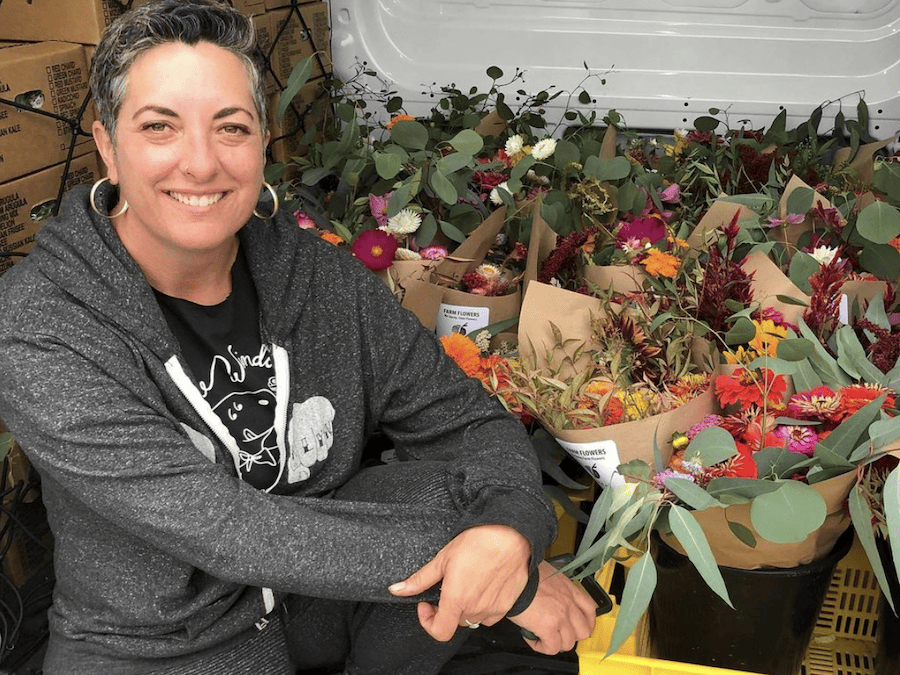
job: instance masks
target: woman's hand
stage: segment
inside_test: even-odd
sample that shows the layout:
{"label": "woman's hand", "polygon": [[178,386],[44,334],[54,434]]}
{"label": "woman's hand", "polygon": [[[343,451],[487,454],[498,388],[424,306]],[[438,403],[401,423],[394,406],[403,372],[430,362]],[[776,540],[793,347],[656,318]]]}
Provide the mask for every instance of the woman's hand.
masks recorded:
{"label": "woman's hand", "polygon": [[434,558],[404,581],[390,587],[390,592],[397,596],[407,597],[422,593],[441,581],[441,591],[438,607],[421,601],[418,606],[418,614],[421,625],[435,640],[448,641],[459,627],[474,624],[492,625],[503,618],[521,594],[527,582],[530,545],[527,539],[513,528],[502,525],[482,525],[465,530],[448,543]]}
{"label": "woman's hand", "polygon": [[578,640],[585,639],[592,633],[596,619],[596,603],[581,586],[573,582],[549,563],[543,560],[539,565],[540,580],[537,592],[533,601],[522,613],[509,618],[513,623],[527,629],[537,636],[538,640],[525,640],[531,648],[540,653],[553,655],[559,652],[573,649]]}

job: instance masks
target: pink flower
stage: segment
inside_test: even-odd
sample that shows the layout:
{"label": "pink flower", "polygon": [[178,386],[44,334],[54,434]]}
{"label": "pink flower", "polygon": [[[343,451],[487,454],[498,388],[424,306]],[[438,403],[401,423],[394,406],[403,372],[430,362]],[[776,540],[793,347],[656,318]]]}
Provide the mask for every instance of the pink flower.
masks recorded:
{"label": "pink flower", "polygon": [[802,425],[784,425],[776,428],[774,434],[778,437],[787,441],[787,449],[792,452],[812,457],[818,437],[811,427]]}
{"label": "pink flower", "polygon": [[680,187],[677,183],[673,183],[663,190],[659,195],[661,201],[667,203],[677,203],[680,199]]}
{"label": "pink flower", "polygon": [[379,228],[386,228],[388,221],[388,203],[392,193],[381,196],[370,194],[368,198],[370,213],[376,219]]}
{"label": "pink flower", "polygon": [[448,256],[448,251],[445,247],[438,245],[431,245],[420,249],[419,253],[423,259],[432,260],[438,260]]}
{"label": "pink flower", "polygon": [[638,239],[641,240],[646,239],[651,243],[655,243],[665,237],[667,233],[664,222],[659,218],[650,216],[623,223],[615,236],[620,240]]}
{"label": "pink flower", "polygon": [[296,220],[298,226],[302,229],[316,229],[316,222],[303,210],[297,210],[292,213]]}
{"label": "pink flower", "polygon": [[768,223],[769,227],[773,227],[791,224],[799,224],[803,222],[805,218],[804,214],[787,214],[785,218],[781,219],[773,216],[769,217],[769,221]]}
{"label": "pink flower", "polygon": [[721,415],[712,414],[705,417],[698,423],[691,427],[686,434],[689,439],[692,440],[703,430],[710,427],[717,427],[722,425],[724,419]]}
{"label": "pink flower", "polygon": [[364,230],[353,243],[351,247],[352,254],[356,257],[369,269],[375,271],[386,269],[392,265],[398,243],[395,237],[383,230]]}

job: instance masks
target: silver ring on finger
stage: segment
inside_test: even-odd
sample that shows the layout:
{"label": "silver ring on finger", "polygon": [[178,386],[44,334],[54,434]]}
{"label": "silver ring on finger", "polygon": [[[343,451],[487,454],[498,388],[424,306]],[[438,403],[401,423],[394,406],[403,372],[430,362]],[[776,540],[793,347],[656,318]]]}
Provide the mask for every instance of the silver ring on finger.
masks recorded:
{"label": "silver ring on finger", "polygon": [[471,622],[467,619],[463,619],[468,628],[472,629],[476,629],[480,627],[480,623],[475,622],[475,623]]}

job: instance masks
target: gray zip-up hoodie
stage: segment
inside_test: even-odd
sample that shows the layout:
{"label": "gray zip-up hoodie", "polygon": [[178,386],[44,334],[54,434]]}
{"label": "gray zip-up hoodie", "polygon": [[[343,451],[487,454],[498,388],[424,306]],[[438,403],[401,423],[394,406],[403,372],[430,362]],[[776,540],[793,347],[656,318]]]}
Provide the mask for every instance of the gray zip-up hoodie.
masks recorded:
{"label": "gray zip-up hoodie", "polygon": [[[159,659],[196,654],[243,634],[272,609],[282,593],[371,601],[393,601],[387,589],[429,560],[456,532],[479,523],[513,525],[533,543],[532,572],[556,529],[553,511],[541,488],[539,470],[524,428],[446,357],[437,339],[391,297],[385,285],[348,254],[299,229],[287,213],[268,223],[253,218],[239,234],[260,298],[262,339],[272,346],[277,381],[275,434],[283,457],[277,495],[258,490],[236,477],[237,445],[205,405],[147,282],[107,221],[90,211],[85,186],[67,194],[59,217],[44,225],[34,250],[0,279],[0,413],[42,476],[43,494],[55,540],[55,587],[47,673],[139,673],[152,669]],[[329,495],[358,470],[365,439],[378,426],[411,458],[447,460],[449,489],[459,512],[450,514],[413,506],[338,501]]]}

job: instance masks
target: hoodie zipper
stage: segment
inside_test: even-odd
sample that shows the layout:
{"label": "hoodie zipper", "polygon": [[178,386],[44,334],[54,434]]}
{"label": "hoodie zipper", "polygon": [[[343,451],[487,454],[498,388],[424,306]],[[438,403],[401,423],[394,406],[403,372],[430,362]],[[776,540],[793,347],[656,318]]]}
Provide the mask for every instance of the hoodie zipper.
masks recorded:
{"label": "hoodie zipper", "polygon": [[[239,476],[239,449],[237,443],[225,425],[214,411],[188,376],[177,357],[173,355],[165,363],[166,370],[173,381],[197,413],[228,450],[232,457],[236,471]],[[285,352],[285,362],[282,367],[285,376],[284,387],[280,378],[278,361],[276,357],[276,414],[275,419],[276,435],[281,453],[281,462],[282,472],[286,460],[283,442],[283,430],[286,418],[288,391],[286,376],[288,371]],[[261,588],[265,614],[272,612],[276,606],[272,588]],[[258,631],[266,626],[257,624]],[[284,350],[273,345],[273,354],[276,349]]]}

